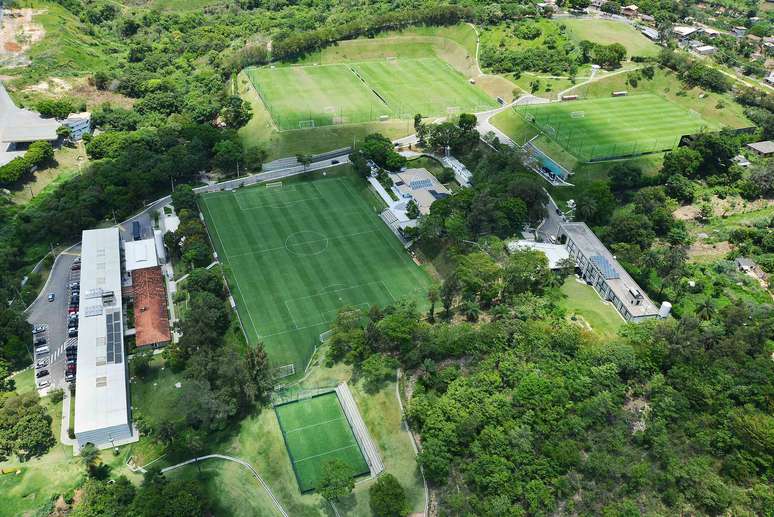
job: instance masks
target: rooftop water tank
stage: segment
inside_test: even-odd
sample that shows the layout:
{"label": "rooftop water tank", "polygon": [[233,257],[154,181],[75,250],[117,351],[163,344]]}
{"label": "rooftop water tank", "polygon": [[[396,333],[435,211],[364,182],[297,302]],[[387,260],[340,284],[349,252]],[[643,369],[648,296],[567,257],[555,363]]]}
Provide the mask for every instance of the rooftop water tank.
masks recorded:
{"label": "rooftop water tank", "polygon": [[664,318],[668,317],[670,313],[672,308],[672,304],[668,301],[664,301],[661,305],[658,314],[659,318],[663,319]]}

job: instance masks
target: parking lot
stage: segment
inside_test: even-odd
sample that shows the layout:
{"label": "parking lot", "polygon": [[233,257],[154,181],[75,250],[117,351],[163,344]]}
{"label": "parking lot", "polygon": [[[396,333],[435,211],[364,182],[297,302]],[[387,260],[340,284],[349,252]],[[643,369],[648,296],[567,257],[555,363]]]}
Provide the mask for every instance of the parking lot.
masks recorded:
{"label": "parking lot", "polygon": [[[80,247],[76,246],[59,256],[53,266],[47,283],[36,300],[27,310],[27,320],[34,327],[42,327],[43,331],[31,335],[30,346],[34,355],[34,367],[40,362],[46,365],[36,369],[36,374],[46,369],[49,373],[35,379],[36,383],[48,381],[48,385],[38,390],[42,396],[51,389],[68,387],[65,379],[67,356],[65,348],[72,343],[76,343],[78,339],[68,339],[68,310],[71,300],[70,284],[79,281],[79,270],[72,270],[74,262],[79,259]],[[41,354],[36,353],[35,348],[47,347],[48,351]],[[35,341],[40,343],[45,338],[45,345],[34,346]]]}

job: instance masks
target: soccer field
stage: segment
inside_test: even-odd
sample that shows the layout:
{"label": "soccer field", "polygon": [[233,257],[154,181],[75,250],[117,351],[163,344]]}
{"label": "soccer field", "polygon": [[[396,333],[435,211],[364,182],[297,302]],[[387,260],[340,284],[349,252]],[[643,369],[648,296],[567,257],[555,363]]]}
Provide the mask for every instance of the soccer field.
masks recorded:
{"label": "soccer field", "polygon": [[681,136],[699,132],[705,128],[716,129],[696,113],[690,112],[656,95],[638,95],[520,106],[517,111],[531,123],[581,161],[591,161],[670,150],[677,146]]}
{"label": "soccer field", "polygon": [[322,468],[325,462],[334,459],[339,459],[350,467],[355,477],[369,473],[370,471],[335,392],[308,398],[274,407],[300,489],[304,492],[317,488],[322,474]]}
{"label": "soccer field", "polygon": [[475,86],[470,84],[463,75],[438,58],[412,58],[323,65],[247,69],[247,74],[279,129],[286,130],[337,124],[370,122],[384,118],[411,118],[417,113],[427,116],[445,115],[449,112],[470,112],[483,111],[497,106],[496,102]]}
{"label": "soccer field", "polygon": [[259,185],[226,192],[205,194],[200,197],[203,212],[212,239],[224,268],[245,331],[250,342],[263,341],[272,366],[294,365],[296,375],[303,372],[319,340],[319,334],[328,330],[340,307],[349,306],[364,309],[373,304],[386,305],[404,297],[422,302],[429,282],[429,276],[412,261],[399,242],[357,191],[348,176],[288,183],[277,189]]}

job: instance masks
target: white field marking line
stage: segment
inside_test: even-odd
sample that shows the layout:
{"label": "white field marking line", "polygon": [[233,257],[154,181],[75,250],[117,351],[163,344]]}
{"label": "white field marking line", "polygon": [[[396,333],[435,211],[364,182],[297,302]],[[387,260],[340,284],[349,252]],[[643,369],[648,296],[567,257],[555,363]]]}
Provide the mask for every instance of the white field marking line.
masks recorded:
{"label": "white field marking line", "polygon": [[302,327],[294,328],[263,335],[259,335],[259,338],[265,338],[272,337],[302,330],[314,327],[318,327],[325,324],[321,323],[314,324],[308,325]]}
{"label": "white field marking line", "polygon": [[295,461],[296,464],[305,461],[319,457],[328,455],[337,452],[355,447],[359,449],[359,445],[356,443],[349,446],[339,448],[322,453],[314,455],[301,459]]}
{"label": "white field marking line", "polygon": [[[256,335],[260,335],[251,313],[247,305],[246,299],[238,282],[238,275],[232,271],[232,275],[238,291],[242,300],[251,322],[251,324]],[[224,252],[225,258],[230,267],[230,257],[229,257],[224,244],[217,228],[217,224],[213,224],[216,235]],[[208,214],[210,220],[213,220],[208,207],[206,203],[203,203],[204,207]]]}
{"label": "white field marking line", "polygon": [[[329,241],[351,237],[371,233],[377,230],[373,229],[364,231],[341,235],[333,237],[326,237],[325,239],[321,239],[306,241],[298,244],[310,244],[318,242]],[[288,249],[285,245],[276,247],[230,255],[230,258],[237,258],[250,255],[259,255],[264,253]]]}
{"label": "white field marking line", "polygon": [[[362,214],[363,211],[360,209],[351,209],[347,210],[343,210],[336,212],[340,215],[358,214]],[[251,224],[252,228],[261,229],[270,227],[274,227],[276,225],[269,223],[264,224]],[[318,231],[316,230],[311,230],[305,229],[299,231]],[[310,217],[312,217],[316,214],[311,214]],[[248,209],[244,211],[252,210],[253,209]],[[316,198],[309,198],[312,199],[318,199]],[[320,231],[319,233],[325,233]],[[298,232],[292,232],[295,233],[300,233]],[[339,237],[336,236],[332,238]]]}
{"label": "white field marking line", "polygon": [[333,422],[340,421],[345,419],[345,417],[341,417],[332,419],[322,422],[305,426],[299,427],[289,431],[286,431],[286,435],[291,433],[300,431],[311,428],[328,424]]}
{"label": "white field marking line", "polygon": [[263,209],[269,208],[270,209],[277,209],[286,208],[294,204],[310,201],[314,200],[321,199],[320,197],[310,197],[286,202],[278,204],[263,204],[256,206],[252,206],[244,207],[238,200],[237,204],[239,205],[240,210],[245,211]]}
{"label": "white field marking line", "polygon": [[362,287],[373,284],[383,283],[382,279],[376,281],[372,281],[332,290],[318,293],[316,294],[286,300],[286,302],[292,302],[318,297],[323,295],[330,294]]}
{"label": "white field marking line", "polygon": [[[318,310],[317,312],[324,319],[314,324],[308,325],[296,329],[299,330],[302,328],[306,328],[323,325],[330,325],[330,319],[325,317],[322,311]],[[291,315],[294,325],[297,326],[295,322],[295,318],[293,314],[288,305],[288,299],[284,303],[287,310]],[[368,302],[363,302],[358,304],[354,305],[354,307],[359,308],[368,308],[369,304]],[[327,312],[333,312],[337,311],[337,309],[333,309]]]}

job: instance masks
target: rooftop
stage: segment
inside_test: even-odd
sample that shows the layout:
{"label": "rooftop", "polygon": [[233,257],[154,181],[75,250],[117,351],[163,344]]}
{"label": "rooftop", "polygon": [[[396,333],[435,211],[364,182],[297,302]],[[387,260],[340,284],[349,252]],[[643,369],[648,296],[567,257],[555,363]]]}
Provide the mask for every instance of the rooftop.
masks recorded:
{"label": "rooftop", "polygon": [[699,30],[695,27],[689,26],[676,26],[672,29],[675,34],[683,37],[687,36]]}
{"label": "rooftop", "polygon": [[163,277],[159,266],[135,270],[132,274],[134,297],[134,315],[136,334],[136,346],[142,346],[171,341],[171,336],[167,300]]}
{"label": "rooftop", "polygon": [[658,313],[658,309],[605,246],[585,223],[579,222],[561,224],[561,229],[578,247],[584,256],[594,263],[606,279],[606,283],[619,299],[624,302],[631,300],[634,292],[642,295],[642,302],[638,305],[626,303],[627,310],[635,317],[652,315]]}
{"label": "rooftop", "polygon": [[119,229],[113,228],[83,231],[82,238],[80,286],[81,290],[77,363],[75,410],[75,433],[79,434],[99,430],[127,426],[129,422],[129,410],[127,392],[127,375],[123,338],[121,284],[121,263]]}
{"label": "rooftop", "polygon": [[430,172],[423,168],[415,168],[389,174],[398,193],[405,198],[412,198],[417,203],[419,210],[422,215],[429,214],[431,203],[450,195],[449,190],[434,177]]}
{"label": "rooftop", "polygon": [[155,240],[152,238],[135,241],[127,241],[124,246],[125,250],[125,255],[126,271],[131,272],[138,269],[153,267],[158,266],[158,262],[155,245]]}
{"label": "rooftop", "polygon": [[548,260],[550,269],[557,269],[561,260],[569,258],[569,253],[565,245],[559,244],[555,244],[525,240],[508,241],[506,245],[510,253],[523,249],[529,249],[539,251],[545,254]]}
{"label": "rooftop", "polygon": [[0,80],[0,142],[12,143],[17,142],[27,143],[39,140],[53,141],[58,138],[56,131],[60,124],[55,119],[45,119],[35,112],[16,107]]}
{"label": "rooftop", "polygon": [[768,140],[770,141],[764,141],[753,143],[746,144],[747,146],[762,154],[769,154],[774,153],[774,141]]}

